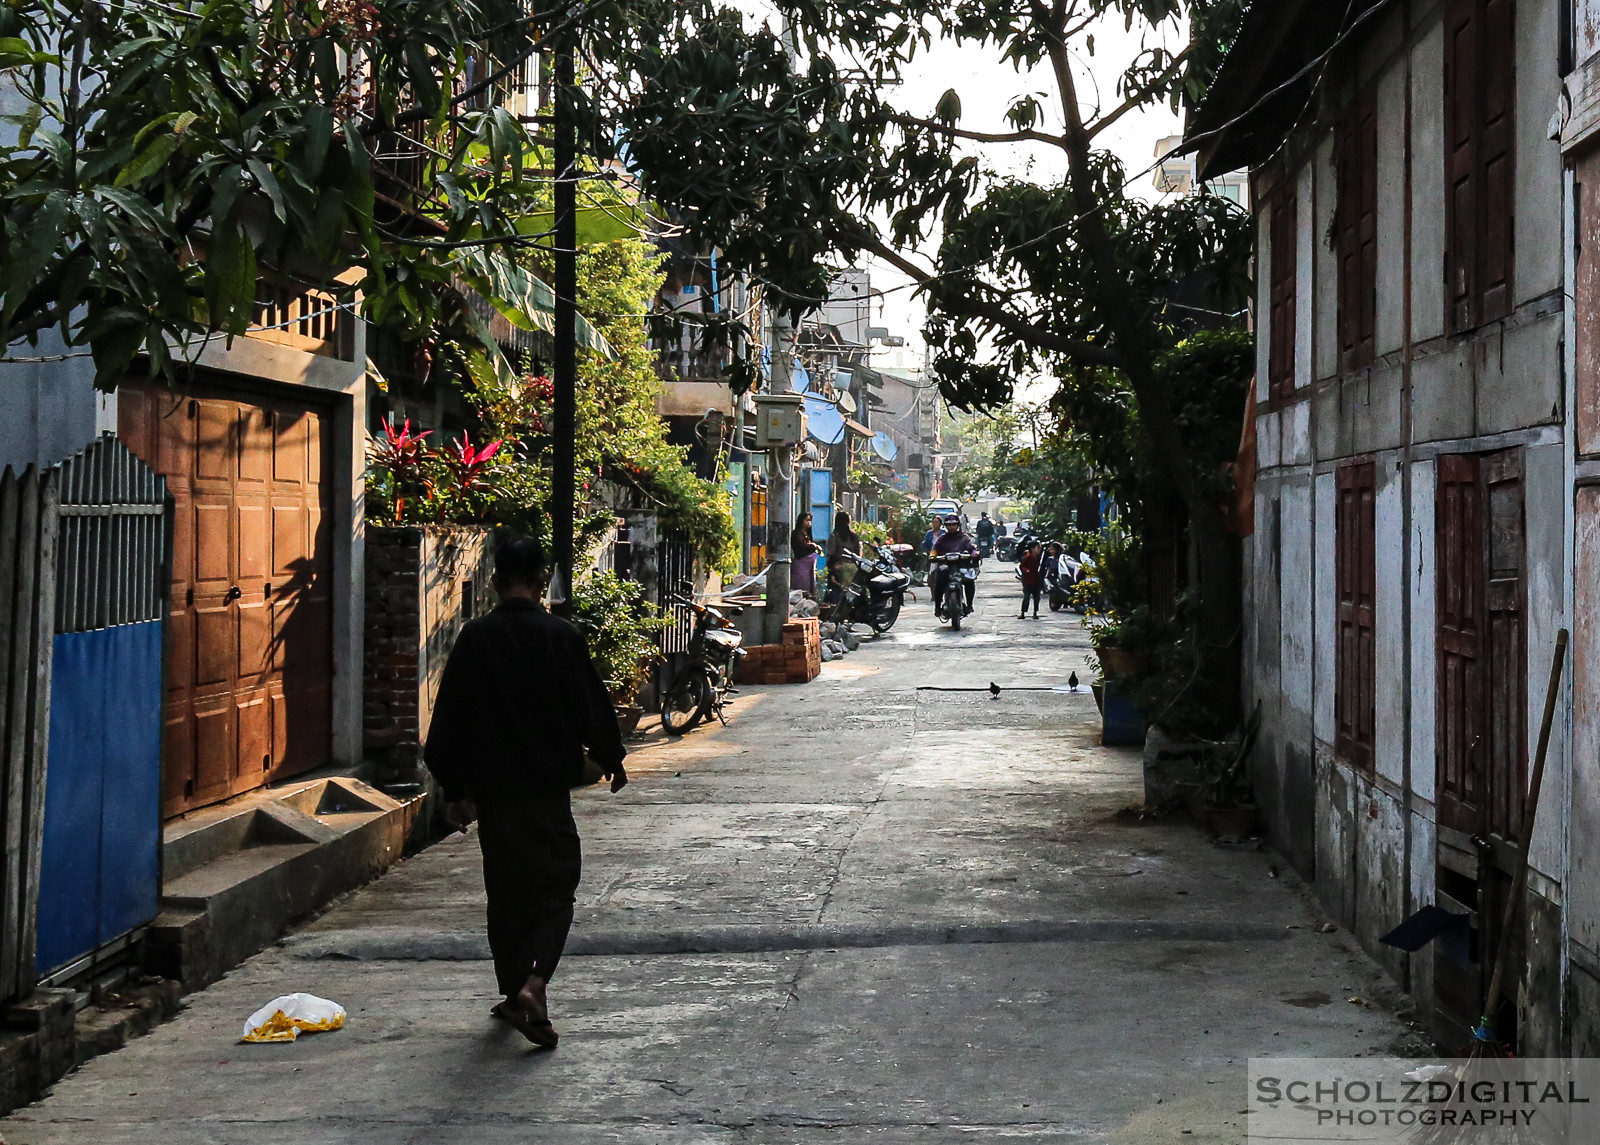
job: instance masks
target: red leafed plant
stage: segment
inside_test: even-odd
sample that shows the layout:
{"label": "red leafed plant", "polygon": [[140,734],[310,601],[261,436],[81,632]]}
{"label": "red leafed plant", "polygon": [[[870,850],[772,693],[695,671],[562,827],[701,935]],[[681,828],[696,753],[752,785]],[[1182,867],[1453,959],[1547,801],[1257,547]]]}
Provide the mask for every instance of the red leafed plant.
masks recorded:
{"label": "red leafed plant", "polygon": [[392,519],[397,523],[404,519],[407,501],[420,498],[432,499],[435,489],[430,464],[436,457],[434,450],[425,440],[433,431],[412,432],[409,417],[398,430],[389,417],[382,422],[383,438],[374,440],[370,453],[371,466],[384,476],[392,506]]}
{"label": "red leafed plant", "polygon": [[480,448],[473,447],[464,431],[460,438],[450,442],[444,451],[444,458],[456,478],[456,492],[465,493],[487,488],[490,483],[488,479],[488,463],[500,449],[502,442],[497,439]]}

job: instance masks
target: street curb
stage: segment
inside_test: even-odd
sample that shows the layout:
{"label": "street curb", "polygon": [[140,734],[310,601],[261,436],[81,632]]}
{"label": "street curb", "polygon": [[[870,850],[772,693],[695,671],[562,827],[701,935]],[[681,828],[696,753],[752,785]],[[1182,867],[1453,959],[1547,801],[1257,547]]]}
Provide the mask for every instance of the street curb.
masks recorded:
{"label": "street curb", "polygon": [[[576,931],[566,947],[567,956],[659,955],[747,953],[827,949],[865,949],[910,946],[1101,942],[1251,942],[1283,940],[1291,932],[1281,923],[1067,920],[965,925],[934,923],[884,927],[862,925],[716,926],[674,931]],[[479,934],[454,934],[402,928],[306,932],[286,938],[282,944],[294,958],[363,961],[482,961],[491,957],[486,938]]]}

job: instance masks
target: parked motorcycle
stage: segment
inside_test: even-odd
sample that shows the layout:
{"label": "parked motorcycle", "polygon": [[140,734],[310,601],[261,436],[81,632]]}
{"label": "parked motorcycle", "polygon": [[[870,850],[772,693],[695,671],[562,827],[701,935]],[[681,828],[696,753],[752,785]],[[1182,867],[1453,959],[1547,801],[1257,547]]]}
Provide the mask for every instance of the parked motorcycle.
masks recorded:
{"label": "parked motorcycle", "polygon": [[944,579],[942,589],[936,602],[936,614],[941,621],[949,623],[953,631],[959,631],[962,620],[969,610],[966,604],[966,583],[977,579],[980,557],[968,552],[934,554],[930,559],[931,567],[945,567],[949,570]]}
{"label": "parked motorcycle", "polygon": [[890,545],[879,546],[877,555],[873,557],[844,550],[839,559],[855,562],[856,575],[844,583],[831,587],[826,595],[835,621],[845,623],[866,622],[876,635],[887,632],[897,620],[904,603],[904,595],[911,585],[911,578],[899,565],[895,551]]}
{"label": "parked motorcycle", "polygon": [[726,613],[716,608],[695,602],[690,594],[681,594],[678,603],[688,606],[694,617],[694,627],[687,653],[687,662],[674,677],[662,697],[661,714],[662,728],[673,736],[684,734],[698,722],[707,721],[714,715],[725,724],[724,708],[731,690],[733,664],[748,653],[742,648],[743,634],[727,616],[740,614],[742,609],[729,609]]}

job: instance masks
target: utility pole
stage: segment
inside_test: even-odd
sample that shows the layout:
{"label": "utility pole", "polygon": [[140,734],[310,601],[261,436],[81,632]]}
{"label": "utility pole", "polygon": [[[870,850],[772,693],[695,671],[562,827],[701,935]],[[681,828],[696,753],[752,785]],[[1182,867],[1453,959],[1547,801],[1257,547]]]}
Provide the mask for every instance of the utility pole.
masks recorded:
{"label": "utility pole", "polygon": [[[789,599],[792,581],[791,523],[789,516],[792,499],[792,482],[794,463],[794,446],[783,444],[770,447],[771,469],[768,498],[768,523],[769,567],[766,575],[767,583],[764,635],[768,644],[782,643],[782,629],[789,617]],[[793,326],[786,312],[774,307],[769,325],[771,341],[771,394],[786,394],[792,392]]]}
{"label": "utility pole", "polygon": [[577,360],[576,332],[577,262],[576,217],[576,153],[574,99],[575,67],[570,28],[558,33],[554,65],[553,149],[556,180],[554,184],[554,332],[555,354],[553,377],[552,569],[560,589],[558,607],[570,599],[573,571],[576,488],[575,459]]}

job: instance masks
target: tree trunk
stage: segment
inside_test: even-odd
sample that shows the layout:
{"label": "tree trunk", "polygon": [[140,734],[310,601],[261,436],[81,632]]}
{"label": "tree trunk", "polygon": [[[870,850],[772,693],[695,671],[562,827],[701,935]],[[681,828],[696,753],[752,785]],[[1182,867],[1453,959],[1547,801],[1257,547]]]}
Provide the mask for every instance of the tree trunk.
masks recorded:
{"label": "tree trunk", "polygon": [[[1091,166],[1090,139],[1079,114],[1075,84],[1060,29],[1052,27],[1050,56],[1059,87],[1066,126],[1065,137],[1070,187],[1078,215],[1077,240],[1094,269],[1100,294],[1098,304],[1139,407],[1143,428],[1187,510],[1200,581],[1200,635],[1209,674],[1237,683],[1239,679],[1241,624],[1237,543],[1225,532],[1222,508],[1207,495],[1189,459],[1188,452],[1166,394],[1155,374],[1152,341],[1098,211],[1099,199]],[[1224,717],[1236,717],[1239,710],[1239,687],[1233,686],[1222,692],[1230,706]]]}

